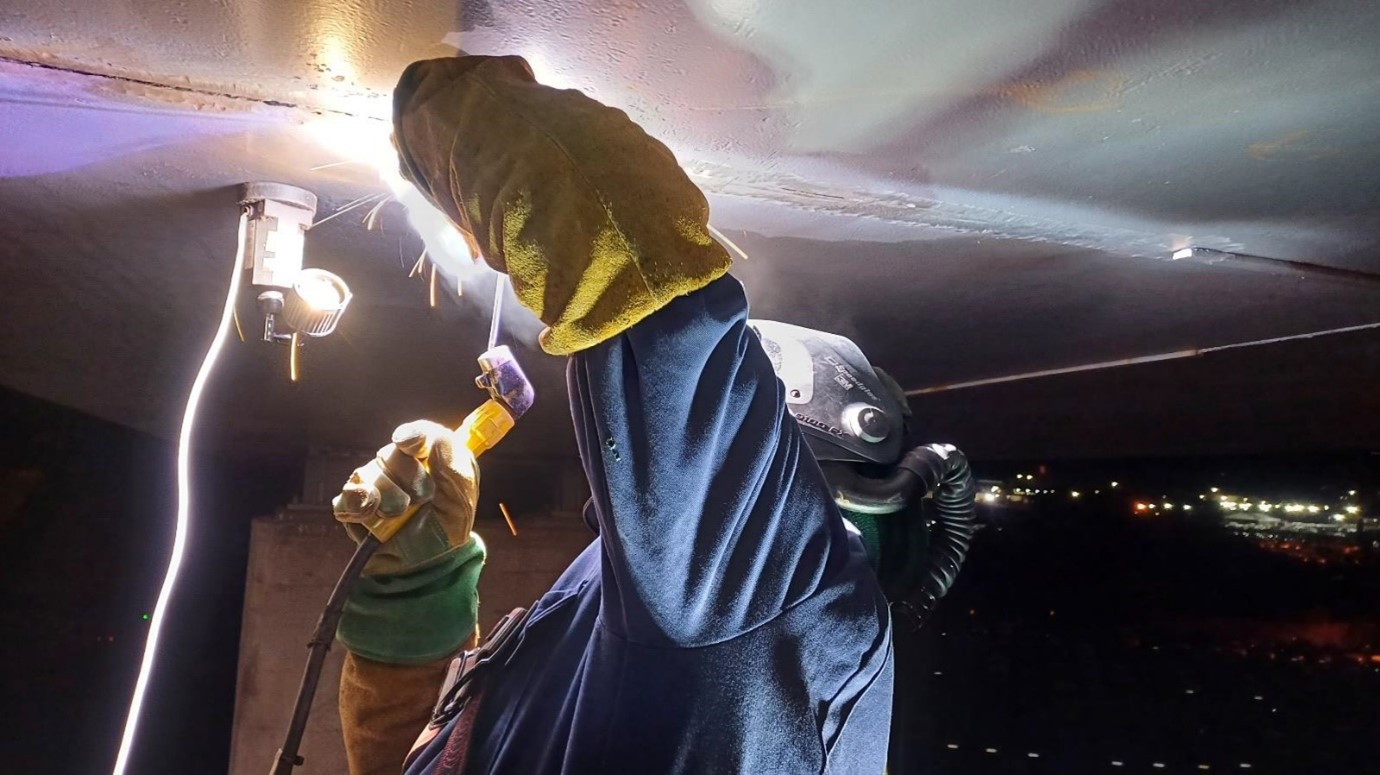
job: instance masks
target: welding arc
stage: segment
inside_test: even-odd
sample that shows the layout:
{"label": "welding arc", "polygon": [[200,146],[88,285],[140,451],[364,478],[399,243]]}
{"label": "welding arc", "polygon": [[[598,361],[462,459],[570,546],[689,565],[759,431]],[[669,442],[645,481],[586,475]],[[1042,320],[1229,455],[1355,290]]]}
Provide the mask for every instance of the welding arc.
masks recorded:
{"label": "welding arc", "polygon": [[151,617],[149,632],[113,771],[114,775],[122,775],[129,765],[140,714],[157,653],[158,642],[185,553],[190,517],[190,457],[192,436],[201,399],[228,334],[242,277],[248,210],[241,212],[237,235],[237,247],[227,294],[216,332],[197,373],[188,397],[179,434],[176,468],[177,480],[177,511],[174,542],[166,573]]}

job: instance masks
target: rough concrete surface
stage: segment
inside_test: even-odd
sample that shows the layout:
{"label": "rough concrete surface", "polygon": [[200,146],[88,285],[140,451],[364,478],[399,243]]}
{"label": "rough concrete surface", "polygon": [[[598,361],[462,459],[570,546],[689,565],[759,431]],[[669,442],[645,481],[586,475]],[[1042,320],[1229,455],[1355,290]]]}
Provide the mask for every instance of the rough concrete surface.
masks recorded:
{"label": "rough concrete surface", "polygon": [[[221,300],[235,243],[235,185],[265,179],[303,186],[320,195],[322,219],[369,195],[388,196],[376,166],[388,163],[389,89],[407,61],[465,51],[524,54],[545,82],[578,89],[624,110],[667,144],[711,200],[714,222],[752,256],[738,265],[759,313],[809,326],[850,328],[863,349],[912,388],[1223,343],[1230,337],[1272,337],[1377,321],[1377,283],[1344,285],[1161,260],[1189,244],[1380,274],[1380,5],[1370,0],[1049,0],[669,1],[418,0],[404,3],[131,2],[14,0],[0,13],[0,282],[10,293],[0,312],[0,381],[15,389],[170,437]],[[460,415],[478,401],[468,385],[487,330],[488,294],[445,292],[437,309],[428,308],[426,281],[406,278],[423,245],[398,203],[385,204],[374,232],[362,225],[366,205],[312,229],[306,263],[341,273],[356,293],[338,333],[304,350],[302,382],[287,384],[284,351],[257,341],[251,293],[240,307],[250,340],[231,347],[207,397],[204,444],[242,448],[371,443],[402,417]],[[505,336],[520,347],[539,388],[538,405],[506,449],[570,456],[559,362],[534,352],[531,321],[511,305]],[[1280,448],[1267,429],[1242,428],[1229,445],[1205,430],[1126,446],[1135,455]],[[1263,358],[1245,361],[1253,390],[1230,397],[1248,414],[1285,401],[1288,382]],[[1379,440],[1380,430],[1354,395],[1314,380],[1307,403],[1335,403]],[[1109,423],[1130,395],[1090,395],[1086,412]],[[1030,382],[1015,402],[1039,417],[1052,390]],[[1045,446],[992,439],[990,455],[1047,455]],[[1220,378],[1221,360],[1193,363],[1195,380]],[[1069,435],[1059,446],[1086,455],[1103,449]],[[1338,449],[1324,428],[1307,441],[1310,449]],[[1173,406],[1192,430],[1201,403]]]}

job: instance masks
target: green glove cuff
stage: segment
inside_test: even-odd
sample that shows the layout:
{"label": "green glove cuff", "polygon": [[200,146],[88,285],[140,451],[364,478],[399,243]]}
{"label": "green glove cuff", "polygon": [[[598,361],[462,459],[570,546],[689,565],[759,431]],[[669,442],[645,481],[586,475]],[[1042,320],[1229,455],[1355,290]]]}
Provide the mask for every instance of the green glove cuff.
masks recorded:
{"label": "green glove cuff", "polygon": [[434,661],[451,655],[475,633],[478,613],[477,585],[486,556],[485,546],[477,534],[471,533],[469,541],[423,565],[404,573],[388,576],[363,576],[347,600],[336,637],[351,653],[374,661],[397,664],[416,664]]}

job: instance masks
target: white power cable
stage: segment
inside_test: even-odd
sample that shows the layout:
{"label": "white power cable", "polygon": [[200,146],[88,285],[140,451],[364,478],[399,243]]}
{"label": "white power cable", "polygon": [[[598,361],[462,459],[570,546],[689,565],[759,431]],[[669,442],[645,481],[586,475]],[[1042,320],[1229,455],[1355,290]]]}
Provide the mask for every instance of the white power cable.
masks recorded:
{"label": "white power cable", "polygon": [[151,619],[149,633],[114,768],[113,775],[123,775],[129,763],[141,710],[155,659],[159,636],[172,597],[185,550],[189,524],[190,496],[190,449],[195,420],[202,395],[225,341],[231,322],[242,277],[248,212],[241,213],[238,229],[236,254],[227,295],[218,327],[199,369],[187,400],[179,435],[177,459],[177,511],[174,543],[168,566]]}

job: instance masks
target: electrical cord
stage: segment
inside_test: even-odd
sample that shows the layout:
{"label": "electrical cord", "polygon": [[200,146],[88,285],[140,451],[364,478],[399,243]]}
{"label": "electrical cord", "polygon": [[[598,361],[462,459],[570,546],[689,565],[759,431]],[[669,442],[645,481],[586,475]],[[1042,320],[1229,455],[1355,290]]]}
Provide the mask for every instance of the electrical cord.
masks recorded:
{"label": "electrical cord", "polygon": [[179,435],[176,467],[177,479],[177,511],[174,542],[167,569],[150,622],[150,628],[114,768],[113,775],[123,775],[129,765],[141,711],[157,654],[158,642],[184,557],[190,520],[190,456],[192,435],[202,396],[224,344],[232,319],[242,278],[248,213],[246,209],[241,213],[237,235],[237,248],[226,299],[215,335],[198,370],[186,403]]}

